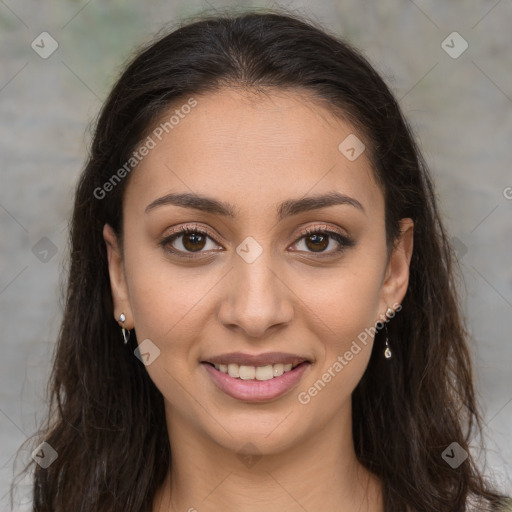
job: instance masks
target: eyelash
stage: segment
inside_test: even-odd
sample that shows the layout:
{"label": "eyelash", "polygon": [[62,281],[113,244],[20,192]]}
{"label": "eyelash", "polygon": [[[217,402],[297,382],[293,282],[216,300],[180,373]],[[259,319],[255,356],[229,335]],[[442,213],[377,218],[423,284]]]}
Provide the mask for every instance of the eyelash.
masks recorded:
{"label": "eyelash", "polygon": [[[336,241],[340,244],[339,248],[325,253],[322,252],[318,253],[308,251],[318,257],[325,257],[340,253],[349,247],[353,247],[354,243],[350,238],[335,231],[330,230],[325,227],[310,227],[303,232],[294,244],[303,239],[313,235],[321,235],[328,236]],[[186,226],[171,234],[162,239],[159,243],[166,251],[181,257],[189,259],[194,259],[202,257],[203,252],[189,253],[166,247],[171,243],[180,237],[191,233],[206,236],[213,240],[218,245],[220,245],[211,234],[207,231],[194,226]]]}

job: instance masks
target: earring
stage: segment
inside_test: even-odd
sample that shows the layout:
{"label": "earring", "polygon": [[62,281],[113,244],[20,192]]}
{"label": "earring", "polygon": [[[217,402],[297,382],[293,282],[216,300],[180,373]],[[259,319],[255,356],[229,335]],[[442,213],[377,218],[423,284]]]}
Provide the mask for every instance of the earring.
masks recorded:
{"label": "earring", "polygon": [[385,324],[385,330],[386,334],[385,345],[384,355],[386,359],[390,359],[392,357],[392,353],[390,348],[389,345],[388,332],[387,328],[387,324]]}
{"label": "earring", "polygon": [[118,320],[118,323],[121,328],[123,340],[124,340],[124,344],[127,344],[130,338],[130,330],[124,328],[123,323],[125,322],[126,318],[124,314],[125,313],[121,313]]}
{"label": "earring", "polygon": [[388,335],[387,322],[389,322],[391,318],[393,318],[395,312],[392,308],[388,307],[386,311],[385,315],[387,318],[386,322],[384,325],[386,334],[385,345],[384,355],[386,359],[390,359],[392,356],[392,352],[389,346],[389,339]]}

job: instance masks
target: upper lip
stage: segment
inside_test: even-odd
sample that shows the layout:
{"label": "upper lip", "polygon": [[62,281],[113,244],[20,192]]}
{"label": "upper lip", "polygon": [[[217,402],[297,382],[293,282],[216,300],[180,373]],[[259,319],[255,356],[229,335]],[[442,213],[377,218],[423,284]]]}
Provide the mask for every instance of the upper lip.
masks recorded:
{"label": "upper lip", "polygon": [[289,364],[296,365],[305,361],[310,362],[308,358],[300,355],[280,352],[270,352],[253,355],[240,352],[233,352],[205,358],[202,362],[217,364],[228,364],[233,363],[246,366],[262,366],[276,364]]}

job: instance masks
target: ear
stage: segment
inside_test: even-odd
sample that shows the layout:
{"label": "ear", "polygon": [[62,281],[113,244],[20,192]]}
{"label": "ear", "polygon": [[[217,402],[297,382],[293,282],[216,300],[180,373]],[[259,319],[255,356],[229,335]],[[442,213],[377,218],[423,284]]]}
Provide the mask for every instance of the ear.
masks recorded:
{"label": "ear", "polygon": [[388,307],[396,310],[401,303],[407,291],[409,280],[409,271],[413,248],[413,242],[414,224],[411,218],[405,218],[400,220],[400,233],[399,238],[396,242],[387,266],[382,289],[381,313],[385,312]]}
{"label": "ear", "polygon": [[105,224],[103,230],[103,235],[106,245],[109,271],[112,297],[113,299],[113,306],[116,322],[122,312],[126,318],[123,326],[128,329],[134,329],[133,317],[129,301],[128,289],[125,276],[123,259],[118,240],[113,228],[109,224]]}

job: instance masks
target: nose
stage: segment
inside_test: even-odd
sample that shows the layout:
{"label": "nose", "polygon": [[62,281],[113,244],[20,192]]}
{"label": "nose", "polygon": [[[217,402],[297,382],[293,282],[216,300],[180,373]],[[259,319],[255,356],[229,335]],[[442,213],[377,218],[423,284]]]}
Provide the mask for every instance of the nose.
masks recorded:
{"label": "nose", "polygon": [[254,261],[249,263],[237,254],[234,255],[234,267],[227,276],[227,282],[221,303],[218,312],[218,319],[226,328],[243,331],[245,336],[253,338],[263,338],[271,331],[289,324],[293,317],[293,293],[282,272],[279,272],[279,265],[272,261],[270,257],[270,250],[263,250],[262,254]]}

